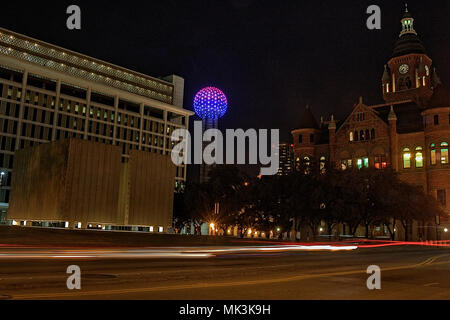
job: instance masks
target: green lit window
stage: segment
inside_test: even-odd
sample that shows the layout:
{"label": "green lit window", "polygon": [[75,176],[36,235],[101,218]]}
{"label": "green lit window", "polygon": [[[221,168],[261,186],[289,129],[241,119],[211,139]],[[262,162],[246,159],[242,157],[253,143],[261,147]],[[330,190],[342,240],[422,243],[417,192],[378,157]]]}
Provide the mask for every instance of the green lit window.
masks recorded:
{"label": "green lit window", "polygon": [[423,168],[423,158],[422,147],[418,147],[416,148],[415,159],[415,164],[416,168]]}
{"label": "green lit window", "polygon": [[370,158],[366,157],[363,159],[364,165],[364,167],[368,168],[369,166],[369,159]]}
{"label": "green lit window", "polygon": [[363,167],[363,159],[357,159],[357,168],[360,169]]}
{"label": "green lit window", "polygon": [[411,155],[410,150],[409,148],[405,148],[403,151],[403,169],[404,167],[406,169],[411,168]]}

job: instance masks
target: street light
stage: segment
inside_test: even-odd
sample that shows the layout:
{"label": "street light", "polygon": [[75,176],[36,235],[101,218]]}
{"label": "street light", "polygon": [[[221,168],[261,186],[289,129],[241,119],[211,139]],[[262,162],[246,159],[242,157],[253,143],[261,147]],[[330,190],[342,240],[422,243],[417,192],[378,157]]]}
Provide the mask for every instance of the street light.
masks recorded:
{"label": "street light", "polygon": [[447,233],[448,232],[448,228],[444,228],[444,232]]}

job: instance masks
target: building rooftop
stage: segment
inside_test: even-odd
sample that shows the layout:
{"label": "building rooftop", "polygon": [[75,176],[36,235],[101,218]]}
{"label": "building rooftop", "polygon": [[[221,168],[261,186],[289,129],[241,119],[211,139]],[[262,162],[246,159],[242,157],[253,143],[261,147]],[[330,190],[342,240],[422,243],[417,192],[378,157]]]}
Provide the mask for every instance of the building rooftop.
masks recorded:
{"label": "building rooftop", "polygon": [[306,106],[305,110],[302,116],[301,115],[299,126],[298,125],[297,129],[319,129],[319,126],[316,120],[309,107],[310,106]]}
{"label": "building rooftop", "polygon": [[169,82],[143,74],[97,59],[66,49],[38,40],[14,32],[0,27],[0,54],[13,57],[27,62],[36,64],[83,79],[96,82],[170,104],[174,103],[173,102],[174,85]]}

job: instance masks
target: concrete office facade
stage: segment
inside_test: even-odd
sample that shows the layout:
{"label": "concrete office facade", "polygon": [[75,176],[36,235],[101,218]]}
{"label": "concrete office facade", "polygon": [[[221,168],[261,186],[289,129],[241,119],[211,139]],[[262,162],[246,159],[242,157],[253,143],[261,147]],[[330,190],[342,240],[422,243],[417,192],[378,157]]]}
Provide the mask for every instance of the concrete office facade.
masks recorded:
{"label": "concrete office facade", "polygon": [[[71,137],[120,147],[123,162],[128,162],[131,150],[138,150],[166,155],[170,154],[173,143],[169,140],[174,129],[188,129],[189,117],[193,113],[183,108],[184,80],[177,76],[169,76],[164,80],[155,78],[37,40],[0,28],[0,205],[1,219],[6,219],[6,211],[8,207],[14,164],[15,151],[34,145]],[[183,188],[186,177],[186,165],[176,166],[175,189]]]}

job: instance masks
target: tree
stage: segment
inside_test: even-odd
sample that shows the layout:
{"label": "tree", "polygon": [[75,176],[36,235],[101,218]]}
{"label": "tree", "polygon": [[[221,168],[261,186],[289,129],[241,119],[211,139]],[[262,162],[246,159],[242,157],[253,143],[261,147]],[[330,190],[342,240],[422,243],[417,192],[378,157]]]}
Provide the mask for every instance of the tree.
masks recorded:
{"label": "tree", "polygon": [[191,221],[189,213],[185,204],[185,193],[183,192],[179,192],[174,194],[174,198],[173,211],[174,212],[173,219],[173,223],[174,227],[177,231],[177,233],[180,233],[181,229],[187,225]]}

